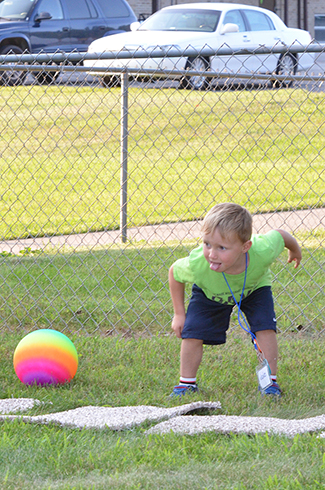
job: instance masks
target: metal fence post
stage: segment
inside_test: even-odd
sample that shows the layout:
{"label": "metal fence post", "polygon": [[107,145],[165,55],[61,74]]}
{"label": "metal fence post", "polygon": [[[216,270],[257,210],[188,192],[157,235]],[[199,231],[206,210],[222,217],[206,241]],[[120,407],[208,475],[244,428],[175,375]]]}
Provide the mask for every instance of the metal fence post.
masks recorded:
{"label": "metal fence post", "polygon": [[127,70],[121,73],[121,138],[120,143],[121,153],[120,162],[121,160],[120,181],[120,221],[121,239],[122,243],[125,243],[127,239],[127,174],[128,152],[128,73]]}

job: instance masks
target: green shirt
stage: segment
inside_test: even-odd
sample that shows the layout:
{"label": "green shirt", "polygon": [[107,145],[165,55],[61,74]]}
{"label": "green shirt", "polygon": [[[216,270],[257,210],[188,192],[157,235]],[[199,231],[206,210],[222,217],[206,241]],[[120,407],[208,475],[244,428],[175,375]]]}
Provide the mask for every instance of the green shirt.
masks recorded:
{"label": "green shirt", "polygon": [[[175,280],[182,283],[194,283],[202,289],[206,296],[210,299],[220,303],[234,304],[234,300],[223,276],[220,272],[212,271],[208,262],[203,255],[203,244],[192,251],[188,257],[177,260],[173,266],[173,272]],[[252,235],[252,245],[248,252],[249,256],[249,262],[247,273],[246,283],[243,297],[247,296],[255,290],[264,286],[271,286],[272,278],[269,267],[281,253],[284,248],[284,241],[280,233],[276,229],[264,234]],[[226,278],[237,301],[239,302],[244,284],[245,272],[235,275],[225,273]]]}

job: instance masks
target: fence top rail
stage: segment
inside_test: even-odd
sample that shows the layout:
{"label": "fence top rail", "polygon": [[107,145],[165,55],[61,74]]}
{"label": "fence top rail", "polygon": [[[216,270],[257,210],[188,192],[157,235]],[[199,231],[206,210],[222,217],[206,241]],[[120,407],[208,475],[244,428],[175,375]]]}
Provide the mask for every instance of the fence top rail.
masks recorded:
{"label": "fence top rail", "polygon": [[59,64],[68,62],[73,63],[78,63],[86,60],[103,59],[101,60],[111,59],[146,58],[178,57],[182,56],[187,57],[203,56],[206,57],[213,56],[246,55],[277,54],[281,54],[289,52],[294,53],[316,53],[320,54],[325,53],[325,46],[319,44],[311,43],[306,46],[296,43],[289,46],[285,45],[276,45],[271,48],[263,46],[253,49],[243,49],[235,50],[226,45],[221,46],[217,51],[208,46],[198,50],[192,47],[182,50],[172,46],[166,49],[157,47],[149,50],[144,49],[128,50],[124,50],[117,52],[89,53],[75,52],[66,53],[61,51],[53,53],[46,53],[42,52],[34,54],[27,53],[23,54],[12,54],[0,55],[0,64],[15,63],[46,63],[52,63]]}
{"label": "fence top rail", "polygon": [[[25,65],[15,65],[15,71],[44,72],[51,72],[58,70],[62,73],[66,72],[81,73],[107,73],[107,67],[99,67],[93,68],[81,66],[70,66],[54,65],[54,64],[46,66],[42,65]],[[120,75],[124,73],[131,75],[147,75],[149,76],[170,75],[170,70],[138,68],[122,68],[110,67],[108,72]],[[320,82],[325,80],[325,74],[321,73],[314,75],[303,74],[287,75],[272,73],[272,79],[281,81],[283,80]],[[244,80],[251,80],[253,78],[261,81],[270,79],[270,74],[250,73],[235,74],[231,72],[218,72],[217,75],[219,79],[227,79],[235,77]],[[210,78],[216,78],[216,72],[207,71],[185,70],[172,70],[172,76],[200,76]],[[7,65],[1,65],[1,71],[12,71],[13,67],[11,63]]]}

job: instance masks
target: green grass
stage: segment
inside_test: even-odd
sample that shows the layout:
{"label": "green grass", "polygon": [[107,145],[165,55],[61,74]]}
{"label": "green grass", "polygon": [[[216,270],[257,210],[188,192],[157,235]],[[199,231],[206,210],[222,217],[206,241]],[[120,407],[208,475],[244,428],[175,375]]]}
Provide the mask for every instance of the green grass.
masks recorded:
{"label": "green grass", "polygon": [[[129,431],[114,432],[109,430],[79,430],[6,421],[1,423],[0,444],[0,487],[4,489],[121,489],[210,489],[235,490],[315,489],[324,488],[325,441],[314,434],[299,435],[292,438],[267,434],[258,436],[207,434],[188,436],[173,434],[147,436],[144,432],[148,425]],[[178,378],[180,342],[173,336],[140,340],[115,338],[71,336],[79,355],[79,368],[73,381],[68,385],[60,387],[27,387],[21,384],[14,372],[12,364],[13,352],[21,336],[17,334],[3,334],[0,349],[0,375],[1,397],[32,397],[43,401],[45,405],[32,409],[29,414],[57,412],[81,406],[94,405],[103,406],[150,405],[170,407],[180,403],[167,397]],[[227,344],[221,347],[206,346],[199,376],[202,392],[190,399],[221,401],[222,409],[215,413],[227,415],[271,416],[283,418],[304,418],[322,414],[324,410],[324,397],[323,354],[325,345],[323,340],[313,341],[298,333],[290,339],[279,338],[280,351],[279,376],[285,394],[279,402],[261,398],[257,390],[257,380],[255,372],[256,355],[247,335],[237,331],[230,334]]]}
{"label": "green grass", "polygon": [[[167,398],[174,384],[178,382],[180,342],[170,332],[171,305],[166,283],[168,265],[178,257],[185,255],[194,243],[181,246],[135,248],[129,244],[123,250],[115,248],[96,252],[2,256],[0,265],[3,301],[0,312],[8,322],[1,334],[0,357],[0,398],[29,397],[41,400],[44,404],[29,411],[31,415],[63,411],[82,406],[122,406],[153,405],[163,407],[175,406],[180,402]],[[298,435],[292,438],[267,434],[254,436],[210,433],[190,436],[172,434],[147,436],[145,431],[151,424],[128,431],[84,430],[27,424],[17,420],[2,422],[0,436],[0,488],[18,490],[152,489],[282,490],[315,489],[325,488],[325,440],[314,434]],[[203,360],[199,373],[200,392],[189,399],[221,401],[222,409],[214,413],[228,415],[261,416],[302,419],[323,414],[325,399],[325,382],[323,372],[325,340],[312,333],[325,329],[321,315],[324,253],[320,245],[324,239],[323,232],[298,235],[303,247],[303,264],[297,271],[285,263],[287,258],[285,252],[272,268],[275,276],[274,289],[280,330],[287,333],[279,335],[279,382],[285,394],[280,401],[261,398],[257,391],[256,354],[247,335],[234,323],[225,346],[205,346]],[[64,327],[63,320],[67,322],[69,334],[79,353],[79,369],[71,384],[59,387],[28,387],[21,384],[14,372],[12,362],[14,349],[26,332],[34,328],[51,326],[60,330]]]}
{"label": "green grass", "polygon": [[[180,342],[170,334],[171,305],[166,281],[168,267],[178,257],[185,256],[195,243],[146,246],[142,244],[76,253],[42,252],[0,256],[1,299],[0,397],[34,397],[45,403],[29,413],[36,414],[61,411],[87,405],[110,406],[143,405],[172,406],[179,403],[166,397],[178,379]],[[214,201],[235,201],[247,206],[252,212],[318,206],[323,202],[324,158],[324,100],[321,94],[295,90],[191,93],[186,91],[129,89],[129,226],[201,217]],[[325,440],[312,433],[290,438],[267,435],[254,436],[209,434],[192,436],[145,436],[143,428],[120,432],[71,429],[4,421],[0,426],[0,489],[147,489],[289,490],[325,488]],[[1,167],[0,193],[2,198],[0,237],[9,238],[116,228],[119,223],[119,90],[66,87],[34,87],[2,88],[0,96],[0,120],[5,130],[0,141]],[[323,302],[324,231],[297,235],[303,246],[303,264],[297,271],[286,265],[285,253],[274,265],[274,290],[280,335],[279,381],[286,395],[278,402],[260,397],[256,388],[256,355],[246,334],[234,326],[224,347],[205,347],[199,378],[201,393],[192,398],[221,401],[221,414],[302,418],[324,413],[324,340],[311,334],[324,331]],[[15,346],[29,330],[50,326],[66,332],[74,342],[80,358],[76,378],[68,385],[60,387],[26,387],[20,383],[13,370],[12,359]]]}
{"label": "green grass", "polygon": [[[0,276],[1,284],[0,317],[3,329],[31,331],[31,329],[54,326],[60,330],[77,331],[106,335],[123,334],[136,336],[169,332],[172,313],[172,306],[167,282],[169,266],[178,258],[186,256],[189,250],[197,245],[194,241],[180,246],[164,245],[115,248],[90,252],[21,254],[14,256],[0,255]],[[286,250],[272,267],[274,278],[273,290],[275,295],[279,329],[282,333],[307,329],[310,334],[324,330],[322,283],[323,284],[324,249],[320,245],[324,240],[324,231],[311,235],[300,234],[296,237],[303,246],[303,262],[297,270],[290,264],[286,264],[287,254]],[[190,284],[187,289],[190,294]]]}
{"label": "green grass", "polygon": [[[320,206],[324,195],[324,100],[321,94],[299,90],[281,90],[210,92],[193,92],[170,89],[160,90],[129,89],[128,226],[201,218],[209,207],[217,201],[234,201],[246,205],[252,212]],[[5,130],[0,141],[1,167],[0,194],[2,198],[0,234],[4,239],[118,228],[119,224],[120,108],[120,89],[105,90],[91,87],[35,87],[3,87],[0,97],[0,121]]]}

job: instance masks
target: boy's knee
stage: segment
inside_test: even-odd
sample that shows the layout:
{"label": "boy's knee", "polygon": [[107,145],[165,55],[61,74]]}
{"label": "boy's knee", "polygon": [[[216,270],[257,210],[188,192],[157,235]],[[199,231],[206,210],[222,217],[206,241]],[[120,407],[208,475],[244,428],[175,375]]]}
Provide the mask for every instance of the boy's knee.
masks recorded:
{"label": "boy's knee", "polygon": [[182,339],[182,345],[190,347],[193,346],[194,348],[197,347],[203,346],[203,340],[199,339],[189,338],[184,338],[186,339]]}
{"label": "boy's knee", "polygon": [[276,337],[276,331],[272,329],[269,329],[265,330],[260,330],[256,332],[255,331],[256,338],[261,337],[268,337],[273,338],[271,337]]}

